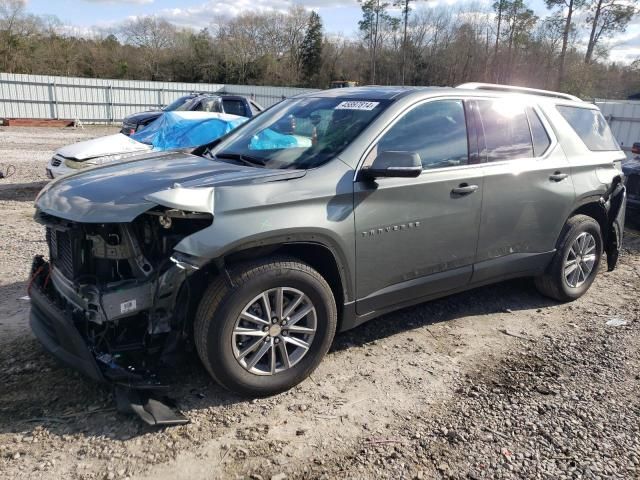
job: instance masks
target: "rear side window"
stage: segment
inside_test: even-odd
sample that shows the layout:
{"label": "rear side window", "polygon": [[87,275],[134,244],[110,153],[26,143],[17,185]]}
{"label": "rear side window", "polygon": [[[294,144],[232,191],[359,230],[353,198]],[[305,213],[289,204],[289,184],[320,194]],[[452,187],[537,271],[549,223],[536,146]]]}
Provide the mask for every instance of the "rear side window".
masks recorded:
{"label": "rear side window", "polygon": [[424,169],[429,169],[463,165],[468,164],[468,145],[465,113],[462,101],[458,100],[439,100],[419,105],[408,112],[384,134],[378,144],[378,152],[387,151],[405,151],[417,153],[420,157]]}
{"label": "rear side window", "polygon": [[241,116],[248,116],[246,111],[244,102],[240,100],[234,99],[224,99],[222,100],[225,113]]}
{"label": "rear side window", "polygon": [[533,143],[534,152],[534,156],[539,157],[543,155],[549,147],[551,143],[551,141],[545,128],[536,112],[530,106],[526,110],[529,121]]}
{"label": "rear side window", "polygon": [[216,98],[204,98],[195,110],[195,111],[214,112],[219,112],[219,107],[218,102]]}
{"label": "rear side window", "polygon": [[557,109],[582,140],[589,150],[594,151],[615,151],[620,149],[606,121],[599,110],[578,107],[562,106],[557,106]]}
{"label": "rear side window", "polygon": [[519,105],[512,100],[504,99],[496,100],[481,100],[477,102],[484,136],[485,144],[481,154],[488,162],[517,159],[533,158],[533,145],[528,121],[523,106]]}

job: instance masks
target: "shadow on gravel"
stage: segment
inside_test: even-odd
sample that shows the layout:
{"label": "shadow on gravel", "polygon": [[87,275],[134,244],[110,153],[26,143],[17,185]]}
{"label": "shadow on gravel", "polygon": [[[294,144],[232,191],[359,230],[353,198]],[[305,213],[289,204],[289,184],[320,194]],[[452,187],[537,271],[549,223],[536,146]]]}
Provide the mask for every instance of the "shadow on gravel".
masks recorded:
{"label": "shadow on gravel", "polygon": [[623,243],[624,249],[632,251],[634,253],[640,251],[640,212],[631,211],[627,210],[625,221],[625,235]]}
{"label": "shadow on gravel", "polygon": [[[81,434],[88,437],[104,436],[116,439],[127,439],[156,430],[143,424],[137,417],[120,415],[115,411],[115,404],[111,390],[86,380],[72,370],[60,365],[42,349],[30,332],[7,343],[0,353],[0,433],[29,431],[39,425],[46,428],[54,434]],[[331,352],[338,351],[410,330],[465,316],[474,316],[500,312],[544,307],[553,303],[538,294],[527,280],[517,280],[459,294],[383,316],[351,331],[337,336]],[[249,400],[227,392],[213,383],[192,351],[187,353],[168,379],[174,385],[169,396],[177,402],[179,408],[189,417],[190,411],[208,410],[213,418],[224,414],[222,407]]]}
{"label": "shadow on gravel", "polygon": [[[60,365],[44,351],[30,333],[4,344],[0,351],[0,433],[30,431],[39,425],[56,435],[79,434],[88,437],[104,437],[123,440],[157,430],[142,423],[137,417],[117,414],[111,390],[86,380],[72,370]],[[459,318],[542,308],[557,304],[537,293],[530,279],[519,279],[479,288],[391,313],[337,336],[329,354],[347,349],[398,334]],[[247,403],[251,401],[230,393],[215,384],[203,368],[194,352],[187,352],[168,379],[174,385],[169,395],[188,418],[191,412],[206,411],[211,418],[224,424],[225,407],[238,403]],[[0,287],[0,298],[13,298],[25,284]],[[628,224],[630,234],[638,235],[635,224]],[[629,251],[635,255],[638,250],[634,245]],[[629,235],[626,242],[634,244],[633,237]],[[2,308],[0,315],[7,310]]]}
{"label": "shadow on gravel", "polygon": [[[14,336],[21,334],[25,327],[25,321],[29,307],[29,302],[23,298],[26,294],[27,288],[27,282],[23,281],[4,285],[0,285],[0,358],[2,357],[5,348],[5,344],[11,340]],[[2,382],[0,382],[0,396],[1,392]],[[0,369],[0,378],[2,378],[2,372]]]}
{"label": "shadow on gravel", "polygon": [[530,279],[517,279],[475,289],[428,302],[385,315],[366,323],[359,327],[338,336],[331,351],[339,351],[355,345],[361,346],[372,341],[394,335],[398,333],[447,321],[462,317],[476,316],[541,308],[557,304],[557,303],[539,294],[535,289]]}
{"label": "shadow on gravel", "polygon": [[[103,437],[124,440],[157,430],[142,423],[137,417],[117,414],[111,390],[86,380],[73,370],[60,365],[42,349],[30,332],[26,331],[24,335],[10,340],[0,350],[0,433],[30,431],[37,427],[45,428],[55,435],[79,434],[88,438]],[[484,287],[436,300],[386,315],[336,337],[330,354],[398,334],[459,318],[549,307],[555,303],[538,294],[529,279],[520,279]],[[179,408],[189,417],[191,413],[206,411],[212,422],[225,424],[225,407],[251,401],[225,391],[211,380],[193,352],[187,352],[168,379],[174,385],[169,396],[176,401]],[[0,287],[0,298],[19,298],[25,284],[15,284]],[[0,311],[0,324],[4,314],[11,309],[28,310],[28,305],[6,303]],[[4,329],[0,325],[0,336]]]}
{"label": "shadow on gravel", "polygon": [[27,183],[3,184],[0,179],[0,201],[34,201],[39,191],[49,182],[45,181],[39,181]]}

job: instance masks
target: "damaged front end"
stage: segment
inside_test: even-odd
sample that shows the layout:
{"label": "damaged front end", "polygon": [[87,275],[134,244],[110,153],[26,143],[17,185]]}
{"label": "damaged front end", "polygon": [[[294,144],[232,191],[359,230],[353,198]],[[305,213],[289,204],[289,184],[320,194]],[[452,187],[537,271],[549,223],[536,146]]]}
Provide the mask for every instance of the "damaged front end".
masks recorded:
{"label": "damaged front end", "polygon": [[[174,247],[184,238],[210,225],[214,219],[210,213],[192,212],[156,206],[127,223],[80,223],[53,216],[38,210],[36,220],[45,226],[49,253],[49,262],[39,255],[34,259],[29,287],[32,329],[45,348],[61,360],[94,380],[110,383],[125,390],[124,400],[129,403],[134,412],[141,402],[131,398],[131,391],[158,391],[166,388],[167,384],[161,375],[162,367],[174,364],[179,345],[188,337],[192,300],[197,294],[197,268],[174,258]],[[138,413],[149,423],[184,423],[176,420],[163,422],[157,418],[169,415],[156,404]],[[143,416],[155,407],[148,419]]]}
{"label": "damaged front end", "polygon": [[604,211],[607,221],[607,225],[603,235],[605,243],[605,249],[607,256],[607,267],[608,271],[613,271],[616,267],[622,245],[624,230],[627,195],[625,186],[621,177],[616,176],[607,190],[600,199],[600,204]]}

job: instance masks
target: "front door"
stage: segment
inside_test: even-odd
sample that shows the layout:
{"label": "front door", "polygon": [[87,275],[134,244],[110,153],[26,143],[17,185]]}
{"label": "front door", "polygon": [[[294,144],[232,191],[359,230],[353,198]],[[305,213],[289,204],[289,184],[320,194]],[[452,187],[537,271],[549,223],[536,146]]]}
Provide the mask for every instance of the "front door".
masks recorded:
{"label": "front door", "polygon": [[423,102],[414,106],[402,115],[381,137],[366,158],[365,165],[369,164],[379,152],[390,151],[416,152],[420,157],[423,165],[423,173],[418,178],[379,178],[375,180],[360,180],[355,183],[355,199],[357,302],[357,313],[366,314],[390,306],[399,305],[464,286],[470,280],[475,259],[483,191],[482,165],[478,163],[476,154],[477,140],[475,131],[469,136],[464,101],[457,99],[442,99]]}

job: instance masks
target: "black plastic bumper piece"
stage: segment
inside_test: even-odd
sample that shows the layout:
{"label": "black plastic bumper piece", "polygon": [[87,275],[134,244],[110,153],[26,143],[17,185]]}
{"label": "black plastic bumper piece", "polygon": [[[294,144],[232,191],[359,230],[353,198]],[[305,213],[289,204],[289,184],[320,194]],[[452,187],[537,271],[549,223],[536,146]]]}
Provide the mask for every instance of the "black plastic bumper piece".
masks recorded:
{"label": "black plastic bumper piece", "polygon": [[104,373],[73,322],[71,315],[55,305],[35,283],[30,290],[31,309],[30,314],[30,323],[33,333],[47,351],[63,363],[97,382],[114,385],[118,409],[123,413],[134,413],[149,425],[165,426],[186,424],[190,421],[174,407],[169,399],[158,399],[157,393],[168,388],[153,376],[145,377],[118,367],[106,368]]}
{"label": "black plastic bumper piece", "polygon": [[88,377],[103,384],[106,380],[84,340],[68,315],[48,299],[35,285],[30,292],[31,303],[30,324],[35,335],[47,351],[67,365],[79,371]]}
{"label": "black plastic bumper piece", "polygon": [[144,391],[127,388],[120,386],[116,386],[115,392],[118,411],[122,413],[134,413],[140,417],[146,423],[153,426],[168,426],[183,425],[189,423],[189,419],[187,418],[174,407],[168,399],[158,399],[153,397],[149,391]]}

